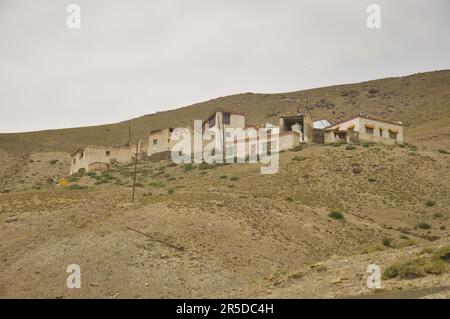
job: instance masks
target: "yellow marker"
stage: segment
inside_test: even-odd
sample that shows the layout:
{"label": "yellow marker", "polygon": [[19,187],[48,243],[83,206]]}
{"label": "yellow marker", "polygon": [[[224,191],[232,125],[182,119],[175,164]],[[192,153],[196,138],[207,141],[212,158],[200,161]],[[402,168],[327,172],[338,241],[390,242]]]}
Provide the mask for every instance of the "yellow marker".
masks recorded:
{"label": "yellow marker", "polygon": [[69,184],[68,183],[67,179],[63,178],[62,177],[59,181],[60,186],[65,187]]}

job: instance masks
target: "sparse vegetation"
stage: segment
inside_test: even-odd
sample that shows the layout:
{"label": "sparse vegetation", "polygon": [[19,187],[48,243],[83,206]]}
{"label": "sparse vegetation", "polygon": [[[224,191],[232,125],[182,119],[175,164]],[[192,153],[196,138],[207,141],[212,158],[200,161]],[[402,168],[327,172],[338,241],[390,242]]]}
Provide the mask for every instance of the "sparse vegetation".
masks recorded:
{"label": "sparse vegetation", "polygon": [[303,146],[299,145],[298,146],[294,146],[296,147],[290,149],[290,151],[297,152],[298,152],[302,150],[303,150]]}
{"label": "sparse vegetation", "polygon": [[345,150],[355,150],[356,148],[356,146],[349,144],[351,145],[347,145],[345,148]]}
{"label": "sparse vegetation", "polygon": [[372,183],[377,181],[377,179],[373,177],[369,177],[368,180],[369,182],[373,182]]}
{"label": "sparse vegetation", "polygon": [[286,196],[286,200],[290,202],[294,202],[294,199],[292,197],[288,196],[287,198]]}
{"label": "sparse vegetation", "polygon": [[430,200],[428,200],[425,202],[425,206],[429,207],[433,207],[435,205],[434,201]]}
{"label": "sparse vegetation", "polygon": [[229,180],[233,181],[237,181],[239,178],[237,176],[233,176],[229,178],[231,179]]}
{"label": "sparse vegetation", "polygon": [[445,150],[441,149],[439,149],[438,152],[442,154],[446,154],[449,155],[450,153],[450,151]]}
{"label": "sparse vegetation", "polygon": [[344,214],[340,212],[336,211],[331,211],[328,215],[330,218],[338,220],[343,220],[344,218]]}
{"label": "sparse vegetation", "polygon": [[392,242],[392,238],[389,238],[385,237],[384,239],[383,237],[382,243],[384,246],[389,247],[390,247]]}
{"label": "sparse vegetation", "polygon": [[429,225],[429,224],[425,222],[421,222],[417,224],[417,226],[416,224],[417,228],[426,230],[427,229],[431,229],[431,225]]}

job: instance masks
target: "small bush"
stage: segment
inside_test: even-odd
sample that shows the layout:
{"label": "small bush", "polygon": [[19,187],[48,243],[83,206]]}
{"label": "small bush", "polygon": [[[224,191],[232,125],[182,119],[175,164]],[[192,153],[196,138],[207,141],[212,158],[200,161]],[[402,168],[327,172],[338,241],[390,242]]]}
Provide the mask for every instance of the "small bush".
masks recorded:
{"label": "small bush", "polygon": [[170,189],[168,190],[168,194],[172,194],[176,192],[174,191],[176,190]]}
{"label": "small bush", "polygon": [[167,164],[167,167],[175,167],[179,164],[172,162],[171,162]]}
{"label": "small bush", "polygon": [[392,243],[392,239],[390,238],[383,238],[382,242],[384,246],[389,247],[390,247],[391,243]]}
{"label": "small bush", "polygon": [[431,229],[431,225],[429,225],[429,224],[425,222],[420,222],[422,223],[418,223],[416,226],[420,229]]}
{"label": "small bush", "polygon": [[425,276],[424,264],[421,259],[413,259],[413,260],[398,262],[392,265],[385,269],[383,273],[383,279],[389,279],[397,277],[397,276],[402,279],[412,279],[419,278]]}
{"label": "small bush", "polygon": [[290,149],[290,151],[297,152],[303,150],[303,146],[299,145],[300,146],[295,146],[294,148]]}
{"label": "small bush", "polygon": [[221,179],[225,179],[229,177],[226,175],[222,175],[218,177]]}
{"label": "small bush", "polygon": [[372,177],[371,177],[367,179],[369,180],[367,181],[372,182],[376,182],[376,178]]}
{"label": "small bush", "polygon": [[302,161],[306,159],[305,157],[300,156],[296,156],[291,159],[294,161]]}
{"label": "small bush", "polygon": [[368,148],[376,144],[373,142],[366,142],[362,144],[363,147]]}
{"label": "small bush", "polygon": [[89,172],[85,174],[88,176],[91,177],[98,175],[97,174],[96,172]]}
{"label": "small bush", "polygon": [[433,215],[435,218],[439,218],[443,217],[443,214],[442,213],[436,213]]}
{"label": "small bush", "polygon": [[449,155],[450,153],[450,152],[442,149],[439,149],[438,152],[442,154],[446,154]]}
{"label": "small bush", "polygon": [[189,164],[186,164],[182,166],[185,172],[186,171],[190,171],[194,169],[194,167],[192,163],[187,163]]}
{"label": "small bush", "polygon": [[441,248],[436,251],[435,256],[436,258],[442,260],[446,262],[450,262],[450,245],[447,245]]}
{"label": "small bush", "polygon": [[434,201],[430,200],[427,200],[425,203],[426,206],[429,207],[433,207],[435,205]]}
{"label": "small bush", "polygon": [[235,181],[239,179],[238,177],[234,176],[230,177],[231,182],[232,181]]}
{"label": "small bush", "polygon": [[356,146],[352,145],[347,145],[345,148],[345,150],[352,150],[356,149]]}
{"label": "small bush", "polygon": [[294,202],[294,199],[292,197],[288,196],[287,198],[286,196],[286,200],[290,202]]}
{"label": "small bush", "polygon": [[165,187],[165,185],[160,181],[156,181],[151,183],[148,185],[155,187]]}
{"label": "small bush", "polygon": [[345,218],[344,217],[343,213],[337,211],[333,211],[328,214],[329,217],[337,220],[341,220]]}
{"label": "small bush", "polygon": [[358,174],[362,173],[363,169],[359,166],[353,166],[352,171],[354,174]]}

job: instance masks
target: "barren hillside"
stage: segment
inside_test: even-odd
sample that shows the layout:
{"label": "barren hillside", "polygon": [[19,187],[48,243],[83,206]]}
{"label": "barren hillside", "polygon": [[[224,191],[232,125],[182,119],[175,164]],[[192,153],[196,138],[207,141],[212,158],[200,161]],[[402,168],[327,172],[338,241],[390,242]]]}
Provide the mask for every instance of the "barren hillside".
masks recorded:
{"label": "barren hillside", "polygon": [[[255,124],[277,119],[280,114],[294,111],[308,99],[315,119],[325,118],[336,121],[361,111],[383,118],[405,122],[407,145],[390,146],[373,144],[349,145],[307,145],[300,150],[280,153],[280,171],[274,175],[260,175],[259,164],[203,165],[177,165],[166,160],[158,163],[142,162],[138,166],[136,203],[131,201],[132,165],[116,166],[112,171],[68,178],[68,187],[61,187],[57,182],[69,172],[69,152],[86,144],[118,144],[126,141],[128,127],[126,122],[102,126],[29,133],[0,135],[0,297],[47,297],[51,298],[100,297],[109,298],[228,297],[356,297],[374,294],[366,287],[367,266],[372,263],[380,265],[384,275],[382,297],[450,297],[449,279],[450,263],[450,71],[438,71],[410,76],[282,94],[242,94],[213,100],[177,110],[149,115],[133,120],[134,133],[143,139],[152,128],[187,125],[194,119],[202,119],[216,107],[245,111],[249,122]],[[73,263],[80,265],[82,273],[82,289],[69,290],[66,286],[66,267]]]}
{"label": "barren hillside", "polygon": [[[245,112],[248,121],[253,124],[261,124],[267,121],[276,121],[279,115],[284,113],[295,112],[298,106],[302,112],[307,101],[312,111],[313,118],[317,120],[325,118],[332,122],[344,119],[359,112],[365,112],[383,118],[403,122],[406,126],[406,139],[422,138],[416,134],[421,131],[435,139],[434,129],[439,128],[440,132],[448,137],[450,133],[450,70],[420,73],[409,76],[376,80],[359,83],[334,86],[287,93],[269,94],[244,93],[215,99],[174,110],[143,116],[132,120],[133,138],[146,139],[150,130],[171,126],[180,127],[191,125],[194,119],[205,119],[216,107]],[[22,155],[33,152],[54,151],[71,152],[88,144],[111,145],[122,144],[128,141],[128,121],[119,123],[99,126],[14,134],[0,134],[0,149]]]}

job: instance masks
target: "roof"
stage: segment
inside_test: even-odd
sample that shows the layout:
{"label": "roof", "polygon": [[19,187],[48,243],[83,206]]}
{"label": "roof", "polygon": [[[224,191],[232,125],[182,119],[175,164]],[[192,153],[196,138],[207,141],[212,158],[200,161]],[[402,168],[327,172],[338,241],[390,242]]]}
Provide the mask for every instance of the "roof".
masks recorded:
{"label": "roof", "polygon": [[210,113],[210,114],[203,122],[203,124],[210,118],[217,113],[229,113],[231,114],[245,116],[245,112],[240,112],[228,110],[220,108],[217,108],[213,111],[215,112]]}
{"label": "roof", "polygon": [[156,133],[162,131],[164,129],[169,129],[170,132],[174,130],[173,129],[172,127],[168,127],[166,128],[162,128],[150,131],[150,134]]}
{"label": "roof", "polygon": [[318,129],[322,129],[330,126],[331,125],[328,120],[324,119],[320,120],[313,122],[313,128]]}
{"label": "roof", "polygon": [[403,126],[401,122],[395,122],[382,119],[380,119],[370,116],[362,114],[358,114],[356,115],[351,117],[345,120],[329,126],[324,128],[324,130],[329,130],[336,126],[338,126],[344,123],[357,118],[363,118],[385,123],[399,126]]}
{"label": "roof", "polygon": [[86,149],[91,148],[109,149],[114,148],[130,148],[131,150],[131,146],[129,145],[123,145],[107,146],[89,145],[88,145],[83,148],[81,148],[77,150],[73,153],[71,154],[71,158],[72,157],[77,154],[81,152],[84,152]]}

